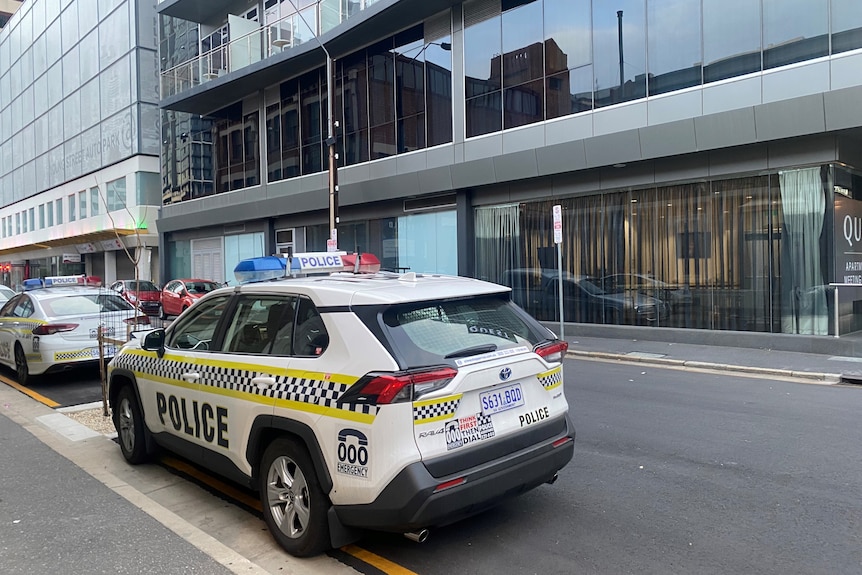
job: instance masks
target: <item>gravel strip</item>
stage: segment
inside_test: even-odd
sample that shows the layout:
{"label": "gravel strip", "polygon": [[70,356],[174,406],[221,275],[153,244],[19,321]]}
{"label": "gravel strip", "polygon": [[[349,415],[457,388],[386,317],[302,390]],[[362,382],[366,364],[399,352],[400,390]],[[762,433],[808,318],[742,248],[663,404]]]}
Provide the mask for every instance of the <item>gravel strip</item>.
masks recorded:
{"label": "gravel strip", "polygon": [[70,412],[65,412],[65,415],[99,433],[110,436],[116,435],[116,431],[114,427],[112,419],[110,416],[111,411],[108,409],[109,416],[104,416],[102,407]]}

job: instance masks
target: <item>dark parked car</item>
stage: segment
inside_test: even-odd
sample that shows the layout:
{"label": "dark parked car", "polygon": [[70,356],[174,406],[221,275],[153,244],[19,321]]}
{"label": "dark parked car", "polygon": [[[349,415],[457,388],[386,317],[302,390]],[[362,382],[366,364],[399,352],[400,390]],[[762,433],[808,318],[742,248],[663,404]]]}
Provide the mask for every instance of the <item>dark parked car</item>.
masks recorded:
{"label": "dark parked car", "polygon": [[[622,293],[608,293],[599,286],[599,282],[591,276],[582,276],[563,271],[563,290],[564,320],[568,322],[645,325],[662,325],[669,315],[669,308],[666,303],[656,298],[636,292]],[[540,320],[552,320],[558,318],[559,295],[558,288],[558,271],[548,269],[542,270],[525,268],[505,271],[502,283],[512,287],[512,300]]]}
{"label": "dark parked car", "polygon": [[153,316],[158,314],[160,309],[161,295],[161,291],[153,282],[146,280],[119,280],[110,285],[110,289],[117,292],[127,301],[148,315]]}
{"label": "dark parked car", "polygon": [[615,274],[603,277],[600,284],[607,293],[619,293],[638,292],[663,301],[669,305],[671,313],[692,305],[692,294],[688,285],[673,285],[646,275],[638,274]]}
{"label": "dark parked car", "polygon": [[175,316],[179,315],[204,295],[223,286],[223,285],[210,280],[198,279],[177,279],[168,282],[163,288],[161,294],[161,301],[160,318],[165,319],[170,315]]}

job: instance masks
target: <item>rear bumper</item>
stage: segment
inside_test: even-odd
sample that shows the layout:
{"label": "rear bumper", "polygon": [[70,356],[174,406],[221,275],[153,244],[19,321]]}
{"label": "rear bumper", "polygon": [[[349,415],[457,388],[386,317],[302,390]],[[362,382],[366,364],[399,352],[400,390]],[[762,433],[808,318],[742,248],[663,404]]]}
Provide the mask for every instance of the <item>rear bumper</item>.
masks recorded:
{"label": "rear bumper", "polygon": [[[553,479],[556,473],[570,461],[573,455],[575,431],[566,415],[563,433],[484,464],[443,477],[433,477],[425,464],[419,461],[407,467],[393,479],[374,502],[368,504],[335,506],[335,511],[343,525],[386,531],[404,532],[426,527],[446,525],[487,509],[506,499],[519,495]],[[459,478],[465,478],[460,485],[435,492],[439,484]],[[548,425],[559,424],[559,420]]]}

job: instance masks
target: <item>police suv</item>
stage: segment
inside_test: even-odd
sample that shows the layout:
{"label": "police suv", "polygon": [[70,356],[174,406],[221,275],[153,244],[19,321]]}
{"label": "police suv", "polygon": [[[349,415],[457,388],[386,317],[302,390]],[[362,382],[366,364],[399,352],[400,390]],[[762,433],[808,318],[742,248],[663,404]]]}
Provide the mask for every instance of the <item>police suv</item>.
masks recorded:
{"label": "police suv", "polygon": [[166,329],[155,330],[121,348],[109,365],[109,396],[122,454],[131,464],[144,463],[157,445],[171,450],[219,474],[259,490],[265,520],[277,542],[293,555],[307,556],[354,541],[363,529],[399,532],[415,540],[425,540],[430,528],[449,524],[544,483],[552,483],[572,457],[574,437],[563,386],[562,360],[568,346],[511,301],[509,288],[468,278],[412,273],[382,273],[374,256],[311,252],[284,258],[261,258],[240,262],[235,273],[240,281],[313,271],[307,276],[256,281],[214,291],[197,302]]}

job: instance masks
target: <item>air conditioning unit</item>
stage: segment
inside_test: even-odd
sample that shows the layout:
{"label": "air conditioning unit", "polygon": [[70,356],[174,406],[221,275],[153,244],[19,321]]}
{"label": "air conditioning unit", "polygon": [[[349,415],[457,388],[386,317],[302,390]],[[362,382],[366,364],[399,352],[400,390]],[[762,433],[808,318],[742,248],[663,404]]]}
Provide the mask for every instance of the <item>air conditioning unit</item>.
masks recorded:
{"label": "air conditioning unit", "polygon": [[292,30],[280,27],[281,26],[274,26],[270,28],[271,42],[273,46],[280,48],[290,47],[292,44]]}

